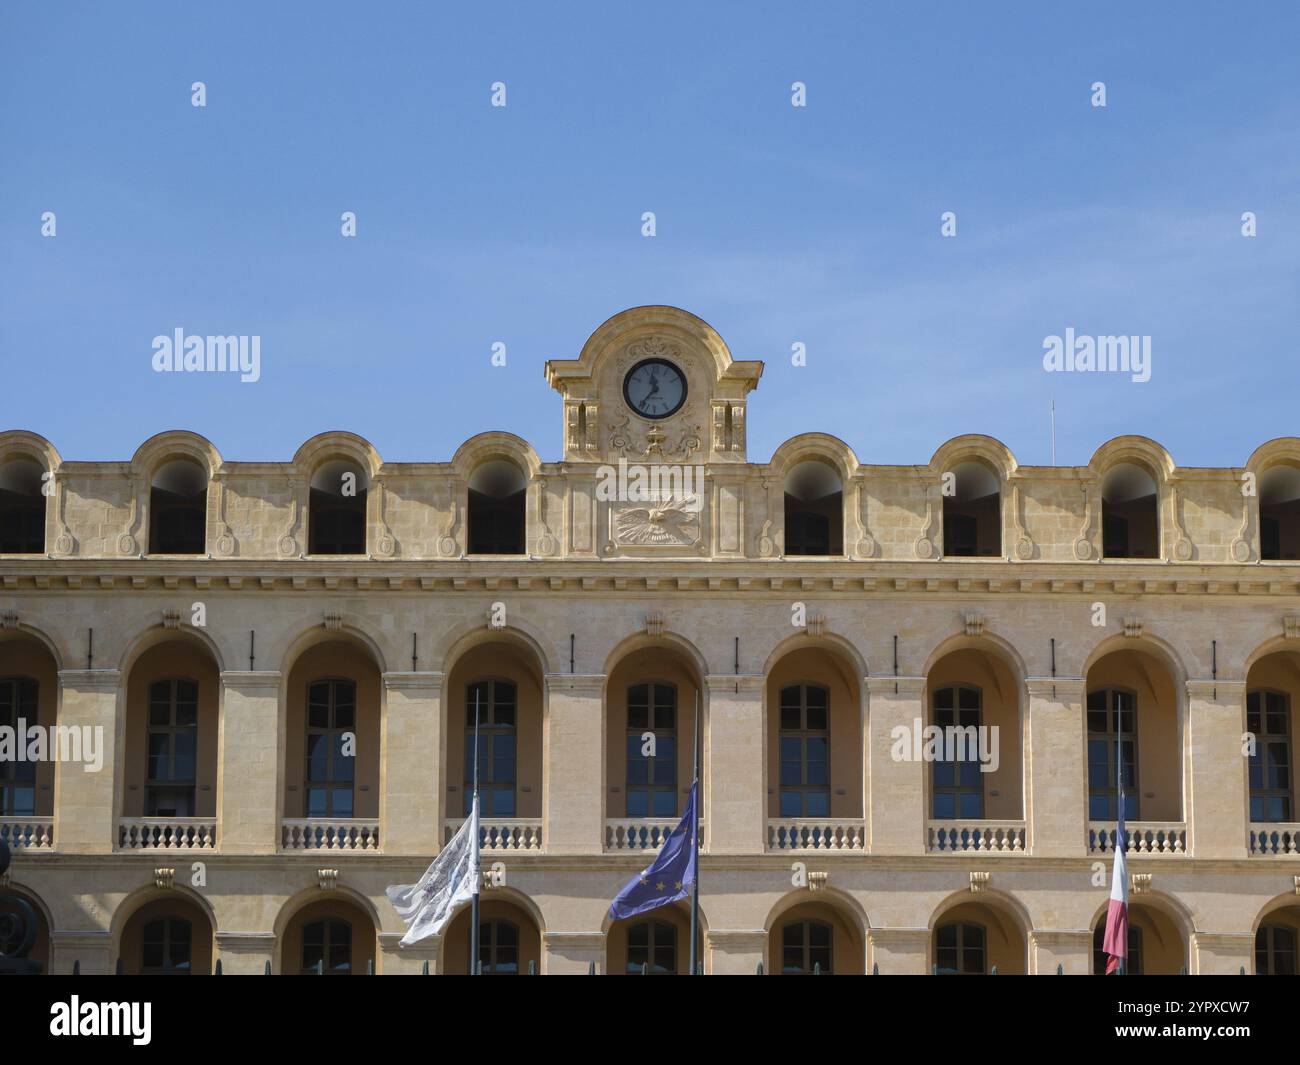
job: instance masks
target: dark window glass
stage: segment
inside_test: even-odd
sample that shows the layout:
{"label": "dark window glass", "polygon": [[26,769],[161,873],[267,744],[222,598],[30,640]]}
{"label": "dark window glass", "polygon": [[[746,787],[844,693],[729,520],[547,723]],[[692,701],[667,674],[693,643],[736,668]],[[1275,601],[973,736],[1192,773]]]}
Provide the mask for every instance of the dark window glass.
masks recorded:
{"label": "dark window glass", "polygon": [[782,689],[779,696],[780,728],[778,738],[779,773],[779,817],[829,817],[831,788],[829,761],[829,694],[827,688],[810,684],[797,684]]}
{"label": "dark window glass", "polygon": [[939,926],[935,933],[935,962],[938,974],[980,975],[986,972],[986,934],[983,926],[970,922],[957,922]]}
{"label": "dark window glass", "polygon": [[[676,732],[677,690],[672,684],[649,682],[628,687],[628,725],[626,735],[626,818],[672,818],[678,814],[677,778],[677,736]],[[643,735],[647,730],[655,734],[655,752],[653,757],[642,755]]]}
{"label": "dark window glass", "polygon": [[[966,686],[949,686],[935,691],[933,699],[933,724],[944,730],[944,745],[940,758],[932,762],[932,792],[933,818],[938,819],[981,819],[984,815],[984,788],[978,753],[978,730],[981,724],[981,694],[978,689]],[[953,739],[950,750],[948,729],[963,730],[952,733]]]}
{"label": "dark window glass", "polygon": [[527,491],[526,487],[508,495],[496,497],[472,489],[468,489],[468,554],[525,554],[526,500]]}
{"label": "dark window glass", "polygon": [[477,700],[479,716],[478,771],[480,795],[480,816],[486,818],[516,817],[517,755],[517,689],[514,683],[501,680],[486,680],[467,685],[465,749],[464,813],[467,817],[472,807],[473,790],[475,705]]}
{"label": "dark window glass", "polygon": [[1248,730],[1255,738],[1254,751],[1248,755],[1250,821],[1270,823],[1293,821],[1293,807],[1289,697],[1285,693],[1268,690],[1249,691],[1247,700]]}
{"label": "dark window glass", "polygon": [[1088,744],[1089,821],[1116,821],[1118,814],[1118,798],[1117,741],[1122,733],[1121,750],[1126,820],[1138,820],[1140,807],[1138,786],[1136,782],[1137,762],[1136,702],[1133,692],[1115,689],[1103,689],[1087,693]]}
{"label": "dark window glass", "polygon": [[[18,743],[14,759],[0,759],[0,816],[31,816],[35,814],[36,786],[36,763],[26,759],[27,745]],[[38,682],[28,678],[0,678],[0,727],[12,728],[17,737],[20,719],[29,728],[38,725]]]}
{"label": "dark window glass", "polygon": [[[364,475],[358,470],[348,470],[356,479],[347,483],[355,495],[344,495],[345,485],[343,473],[338,476],[339,485],[326,488],[311,487],[309,495],[309,514],[308,527],[309,553],[313,555],[360,555],[366,552],[367,492]],[[327,482],[335,480],[332,474],[325,478]]]}
{"label": "dark window glass", "polygon": [[190,921],[180,918],[164,918],[147,922],[142,928],[140,974],[191,975],[192,927]]}
{"label": "dark window glass", "polygon": [[45,534],[46,500],[44,489],[48,482],[41,480],[44,472],[36,462],[25,459],[14,459],[0,467],[0,554],[37,554],[45,552]]}
{"label": "dark window glass", "polygon": [[[1128,929],[1128,957],[1125,962],[1126,975],[1142,975],[1143,967],[1142,930],[1130,923]],[[1094,931],[1093,942],[1093,971],[1095,975],[1105,975],[1109,958],[1103,948],[1106,922],[1104,918]]]}
{"label": "dark window glass", "polygon": [[672,975],[677,973],[677,929],[670,923],[659,921],[642,921],[628,928],[628,958],[626,972],[633,975],[645,974],[654,975],[661,974]]}
{"label": "dark window glass", "polygon": [[355,736],[356,702],[356,684],[348,679],[324,679],[308,684],[304,793],[306,818],[352,818],[354,810],[355,740],[349,745],[348,734]]}
{"label": "dark window glass", "polygon": [[191,817],[194,813],[196,784],[198,683],[192,679],[175,678],[157,681],[150,685],[146,747],[145,814],[152,817]]}
{"label": "dark window glass", "polygon": [[833,974],[832,961],[833,929],[829,923],[819,921],[792,922],[784,926],[782,933],[782,974],[800,975]]}
{"label": "dark window glass", "polygon": [[1256,971],[1257,975],[1297,975],[1296,943],[1297,939],[1295,930],[1286,926],[1275,924],[1264,924],[1257,932],[1255,941]]}
{"label": "dark window glass", "polygon": [[502,920],[480,921],[479,958],[482,975],[517,975],[520,971],[520,935],[518,925]]}
{"label": "dark window glass", "polygon": [[336,919],[311,922],[304,926],[303,932],[301,973],[305,975],[350,975],[352,967],[352,928],[348,922]]}

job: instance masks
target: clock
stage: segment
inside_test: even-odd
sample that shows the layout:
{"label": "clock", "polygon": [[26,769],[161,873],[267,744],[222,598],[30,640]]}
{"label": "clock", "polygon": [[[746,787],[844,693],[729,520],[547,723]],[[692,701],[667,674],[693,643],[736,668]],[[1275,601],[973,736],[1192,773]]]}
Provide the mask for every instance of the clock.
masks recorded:
{"label": "clock", "polygon": [[684,373],[673,364],[663,359],[654,358],[641,361],[629,371],[624,381],[623,390],[625,401],[637,414],[650,419],[661,419],[674,415],[682,406],[687,396],[687,385]]}

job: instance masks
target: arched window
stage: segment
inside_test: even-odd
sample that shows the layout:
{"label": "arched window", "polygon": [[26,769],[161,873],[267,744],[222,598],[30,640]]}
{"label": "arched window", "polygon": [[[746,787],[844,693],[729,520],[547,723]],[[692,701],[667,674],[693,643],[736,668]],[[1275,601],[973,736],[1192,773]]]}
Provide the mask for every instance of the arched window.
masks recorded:
{"label": "arched window", "polygon": [[480,921],[479,951],[480,973],[484,975],[519,975],[519,929],[516,924],[503,920]]}
{"label": "arched window", "polygon": [[348,734],[354,732],[356,719],[356,684],[348,679],[321,679],[308,684],[305,773],[305,816],[309,818],[348,818],[354,816],[354,782],[355,752],[344,753]]}
{"label": "arched window", "polygon": [[[1128,956],[1124,963],[1126,975],[1143,975],[1142,929],[1129,923],[1127,937]],[[1106,924],[1104,917],[1094,930],[1093,941],[1093,975],[1105,975],[1109,959],[1103,948]]]}
{"label": "arched window", "polygon": [[1286,693],[1270,690],[1258,690],[1247,693],[1247,729],[1255,738],[1254,750],[1248,757],[1250,820],[1254,822],[1292,822],[1294,806],[1292,788],[1290,720],[1290,701]]}
{"label": "arched window", "polygon": [[504,460],[492,460],[479,465],[470,476],[468,487],[468,554],[526,554],[526,505],[527,483],[524,473],[512,463]]}
{"label": "arched window", "polygon": [[336,919],[311,922],[305,925],[303,929],[301,973],[305,975],[351,975],[352,929],[348,922]]}
{"label": "arched window", "polygon": [[[0,759],[0,817],[34,816],[36,792],[36,763],[26,759],[26,744],[20,740],[12,758]],[[27,726],[35,726],[38,722],[38,683],[31,678],[0,678],[0,728],[14,729],[13,735],[18,736],[19,721],[25,721]]]}
{"label": "arched window", "polygon": [[1297,975],[1296,938],[1295,930],[1287,926],[1276,924],[1263,924],[1257,932],[1255,941],[1256,975]]}
{"label": "arched window", "polygon": [[[984,817],[984,791],[978,740],[981,723],[981,693],[978,688],[964,685],[953,685],[936,689],[933,698],[933,724],[945,730],[943,756],[932,763],[932,805],[934,819],[979,819]],[[949,745],[948,736],[954,737]]]}
{"label": "arched window", "polygon": [[1102,512],[1103,556],[1109,558],[1155,559],[1160,557],[1160,544],[1158,514],[1158,490],[1155,480],[1146,469],[1131,463],[1120,463],[1110,469],[1102,483]]}
{"label": "arched window", "polygon": [[967,461],[953,467],[944,478],[943,500],[943,555],[947,557],[999,557],[1002,553],[1000,480],[995,471],[981,461]]}
{"label": "arched window", "polygon": [[829,689],[813,684],[797,684],[783,688],[780,693],[779,766],[779,817],[824,817],[830,814],[829,719]]}
{"label": "arched window", "polygon": [[[626,818],[670,818],[678,814],[677,779],[677,745],[676,728],[677,694],[675,686],[665,683],[638,683],[627,688],[626,785]],[[646,756],[641,752],[645,742],[642,737],[648,731],[653,732],[655,739],[654,756]]]}
{"label": "arched window", "polygon": [[1267,470],[1259,480],[1260,556],[1262,560],[1300,560],[1300,469],[1289,465],[1278,465]]}
{"label": "arched window", "polygon": [[677,971],[677,928],[670,923],[661,921],[643,921],[628,927],[628,948],[626,968],[626,974],[639,975],[644,972],[649,975],[675,975]]}
{"label": "arched window", "polygon": [[478,778],[481,817],[516,817],[517,747],[517,689],[514,683],[502,680],[485,680],[467,685],[465,747],[464,812],[467,817],[472,810],[476,703],[479,715]]}
{"label": "arched window", "polygon": [[953,922],[938,926],[935,933],[935,963],[939,975],[983,975],[986,971],[986,932],[981,924],[970,922]]}
{"label": "arched window", "polygon": [[195,813],[198,698],[198,683],[192,679],[174,678],[157,681],[150,685],[149,694],[145,811],[149,817],[188,817]]}
{"label": "arched window", "polygon": [[206,550],[206,519],[207,475],[202,466],[190,459],[175,459],[161,466],[153,476],[150,493],[149,524],[149,554],[203,554]]}
{"label": "arched window", "polygon": [[346,460],[336,460],[322,464],[311,480],[309,504],[309,553],[313,555],[359,555],[366,553],[366,500],[368,484],[365,474],[356,464]]}
{"label": "arched window", "polygon": [[1140,805],[1136,777],[1138,739],[1136,729],[1136,698],[1133,692],[1117,689],[1101,689],[1087,694],[1089,819],[1095,821],[1116,821],[1118,812],[1117,741],[1122,733],[1122,754],[1126,820],[1138,820]]}
{"label": "arched window", "polygon": [[45,504],[43,467],[33,459],[19,456],[0,464],[0,554],[32,554],[45,552]]}
{"label": "arched window", "polygon": [[142,930],[139,972],[144,975],[190,975],[192,955],[192,927],[190,921],[180,918],[161,918],[147,922]]}
{"label": "arched window", "polygon": [[788,922],[784,927],[782,934],[782,974],[796,975],[833,974],[832,961],[833,928],[829,923],[821,921]]}
{"label": "arched window", "polygon": [[826,556],[843,554],[843,519],[842,482],[839,472],[826,461],[806,460],[795,465],[786,476],[784,488],[784,555],[789,556]]}

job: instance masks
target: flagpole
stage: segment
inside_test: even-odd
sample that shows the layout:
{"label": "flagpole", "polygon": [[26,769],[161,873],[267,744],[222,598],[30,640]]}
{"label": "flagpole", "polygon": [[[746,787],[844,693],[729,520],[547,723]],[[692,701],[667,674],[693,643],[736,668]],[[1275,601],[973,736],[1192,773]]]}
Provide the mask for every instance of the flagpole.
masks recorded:
{"label": "flagpole", "polygon": [[[1117,791],[1117,833],[1116,844],[1118,855],[1126,855],[1126,843],[1123,830],[1124,811],[1123,807],[1124,801],[1122,752],[1122,709],[1116,708],[1116,717],[1117,747],[1116,753]],[[1127,942],[1125,942],[1125,956],[1119,959],[1117,975],[1127,975]]]}
{"label": "flagpole", "polygon": [[[471,902],[471,949],[470,953],[471,975],[481,975],[481,964],[479,959],[480,943],[480,903],[479,884],[475,884]],[[477,808],[478,798],[480,695],[481,689],[476,685],[475,692],[474,742],[473,753],[474,766],[473,771],[473,792],[471,812]],[[475,838],[469,843],[477,852],[479,840]]]}
{"label": "flagpole", "polygon": [[695,799],[691,830],[691,842],[695,873],[692,886],[692,900],[690,926],[690,975],[697,975],[697,943],[699,923],[699,881],[700,877],[699,860],[699,790],[700,768],[700,713],[699,694],[698,689],[695,694],[694,751],[694,778]]}

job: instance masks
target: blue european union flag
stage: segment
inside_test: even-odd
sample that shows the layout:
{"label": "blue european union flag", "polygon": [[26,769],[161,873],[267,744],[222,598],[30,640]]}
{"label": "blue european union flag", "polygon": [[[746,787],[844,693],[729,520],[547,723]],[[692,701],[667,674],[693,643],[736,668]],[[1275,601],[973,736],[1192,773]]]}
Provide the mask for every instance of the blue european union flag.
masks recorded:
{"label": "blue european union flag", "polygon": [[615,920],[628,918],[688,897],[697,876],[696,808],[698,781],[691,788],[685,813],[678,825],[669,836],[654,862],[625,885],[611,905],[608,916]]}

